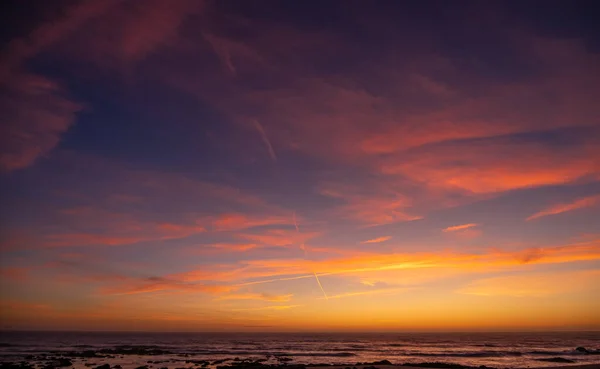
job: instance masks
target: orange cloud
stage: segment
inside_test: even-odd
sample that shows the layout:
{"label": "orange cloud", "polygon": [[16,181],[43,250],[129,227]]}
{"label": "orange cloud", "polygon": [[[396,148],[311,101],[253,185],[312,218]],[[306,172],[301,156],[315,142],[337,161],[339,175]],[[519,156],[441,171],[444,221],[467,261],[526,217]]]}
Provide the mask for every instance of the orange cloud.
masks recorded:
{"label": "orange cloud", "polygon": [[600,243],[596,240],[589,242],[571,245],[540,248],[532,248],[515,251],[490,250],[483,254],[469,254],[457,252],[437,253],[418,253],[386,254],[359,252],[354,255],[323,260],[289,259],[248,260],[239,264],[229,265],[225,264],[173,275],[168,278],[189,282],[206,281],[236,283],[244,286],[247,282],[258,283],[309,278],[313,278],[312,270],[319,276],[342,274],[352,274],[398,270],[448,268],[455,268],[466,273],[518,267],[527,264],[551,264],[600,259]]}
{"label": "orange cloud", "polygon": [[262,233],[252,234],[240,234],[236,236],[245,239],[269,246],[289,246],[296,245],[298,246],[319,235],[319,233],[313,232],[300,232],[289,230],[276,229],[272,230],[269,230]]}
{"label": "orange cloud", "polygon": [[188,283],[157,277],[153,277],[141,282],[137,281],[132,281],[128,283],[123,283],[116,287],[106,288],[102,290],[103,294],[116,295],[127,295],[160,292],[167,292],[171,291],[196,293],[200,292],[210,294],[218,294],[231,292],[237,288],[233,286],[223,285],[216,285],[193,283]]}
{"label": "orange cloud", "polygon": [[292,224],[292,220],[290,217],[266,216],[263,217],[259,216],[249,216],[239,213],[223,214],[212,221],[212,226],[215,231],[227,231],[245,229],[255,227],[270,225],[288,225]]}
{"label": "orange cloud", "polygon": [[597,160],[586,146],[582,145],[580,149],[560,152],[553,148],[531,142],[526,144],[490,140],[492,141],[457,143],[434,147],[420,148],[400,156],[387,158],[380,166],[381,172],[388,175],[400,175],[409,177],[434,189],[459,190],[474,194],[486,194],[526,188],[569,183],[596,173]]}
{"label": "orange cloud", "polygon": [[448,228],[443,229],[443,232],[452,232],[464,230],[474,227],[475,227],[479,224],[473,223],[468,223],[470,224],[465,224],[461,225],[446,227]]}
{"label": "orange cloud", "polygon": [[477,280],[469,284],[458,290],[459,293],[483,296],[504,296],[527,297],[541,297],[551,295],[581,292],[589,289],[595,286],[597,281],[600,276],[600,270],[588,270],[586,271],[575,271],[518,275],[496,277]]}
{"label": "orange cloud", "polygon": [[133,244],[146,241],[175,239],[188,237],[194,234],[205,232],[205,228],[198,225],[182,225],[169,223],[151,224],[137,222],[133,223],[121,225],[121,230],[113,229],[109,231],[111,234],[79,233],[53,234],[47,235],[45,245],[51,247],[81,246],[100,245],[115,246]]}
{"label": "orange cloud", "polygon": [[379,183],[369,183],[362,186],[370,189],[371,184],[374,187],[373,194],[364,194],[359,187],[345,184],[335,184],[329,183],[320,186],[318,190],[321,195],[343,200],[346,204],[337,207],[333,212],[336,216],[359,221],[370,226],[387,224],[422,219],[422,216],[411,215],[408,209],[413,205],[410,198]]}
{"label": "orange cloud", "polygon": [[287,302],[291,300],[294,294],[278,295],[274,295],[263,293],[240,293],[238,294],[231,294],[219,296],[216,300],[260,300],[274,302]]}
{"label": "orange cloud", "polygon": [[391,239],[393,237],[389,236],[382,236],[384,237],[380,237],[368,240],[362,242],[360,242],[364,244],[375,243],[379,243],[384,242]]}
{"label": "orange cloud", "polygon": [[220,250],[237,251],[246,251],[259,247],[259,245],[254,243],[231,244],[228,243],[215,243],[217,244],[212,244],[209,246]]}
{"label": "orange cloud", "polygon": [[28,279],[30,269],[32,269],[28,267],[7,267],[3,268],[0,268],[0,276],[4,279],[18,280],[23,281]]}
{"label": "orange cloud", "polygon": [[542,217],[546,216],[559,214],[583,208],[594,206],[600,202],[600,195],[596,195],[578,199],[571,203],[565,204],[561,204],[555,205],[540,211],[530,216],[525,220],[529,221]]}
{"label": "orange cloud", "polygon": [[[339,294],[326,296],[330,299],[337,299],[351,297],[379,294],[395,294],[401,292],[405,292],[411,290],[411,288],[387,288],[383,289],[371,290],[366,291],[350,292]],[[324,298],[318,298],[323,300]]]}
{"label": "orange cloud", "polygon": [[269,310],[276,311],[283,310],[287,310],[299,307],[301,307],[304,305],[271,305],[273,306],[268,306],[252,308],[234,309],[231,310],[234,311],[254,311]]}

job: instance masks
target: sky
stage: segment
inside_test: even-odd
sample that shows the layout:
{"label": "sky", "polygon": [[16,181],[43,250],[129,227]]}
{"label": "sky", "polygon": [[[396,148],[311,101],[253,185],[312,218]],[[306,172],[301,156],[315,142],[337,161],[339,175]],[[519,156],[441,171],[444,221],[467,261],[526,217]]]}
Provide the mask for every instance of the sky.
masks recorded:
{"label": "sky", "polygon": [[337,1],[153,0],[37,1],[3,1],[0,64],[0,329],[206,331],[367,331],[600,330],[600,116],[600,34],[591,1]]}

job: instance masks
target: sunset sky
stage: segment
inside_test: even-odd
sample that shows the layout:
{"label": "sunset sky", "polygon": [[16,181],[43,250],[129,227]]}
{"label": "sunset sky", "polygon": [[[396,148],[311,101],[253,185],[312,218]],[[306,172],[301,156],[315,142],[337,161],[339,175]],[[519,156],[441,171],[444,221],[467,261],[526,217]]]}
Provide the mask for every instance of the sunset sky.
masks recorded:
{"label": "sunset sky", "polygon": [[7,1],[2,16],[0,76],[0,329],[231,331],[600,330],[600,124],[600,32],[589,1],[383,1],[157,0],[33,1]]}

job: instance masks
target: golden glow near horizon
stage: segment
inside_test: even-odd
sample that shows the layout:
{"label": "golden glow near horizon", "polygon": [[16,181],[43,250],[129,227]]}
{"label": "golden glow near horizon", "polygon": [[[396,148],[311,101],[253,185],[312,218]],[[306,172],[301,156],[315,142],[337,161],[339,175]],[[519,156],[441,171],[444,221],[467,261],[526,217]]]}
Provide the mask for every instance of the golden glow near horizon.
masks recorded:
{"label": "golden glow near horizon", "polygon": [[508,29],[499,20],[517,16],[488,2],[483,12],[467,4],[452,5],[457,18],[449,23],[409,16],[415,9],[383,11],[367,4],[345,4],[342,12],[331,1],[313,12],[329,10],[338,17],[307,16],[276,7],[261,19],[244,7],[223,7],[217,2],[161,1],[140,4],[94,1],[42,5],[37,18],[19,29],[0,59],[2,123],[0,165],[0,329],[180,330],[199,331],[600,330],[600,175],[600,58],[585,34],[567,36],[530,27]]}

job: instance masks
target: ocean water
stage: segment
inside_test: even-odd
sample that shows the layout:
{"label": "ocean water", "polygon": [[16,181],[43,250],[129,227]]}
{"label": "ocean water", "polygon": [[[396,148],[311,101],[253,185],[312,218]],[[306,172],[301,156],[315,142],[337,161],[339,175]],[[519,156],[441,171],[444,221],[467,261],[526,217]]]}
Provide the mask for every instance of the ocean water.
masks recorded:
{"label": "ocean water", "polygon": [[289,364],[354,364],[358,362],[371,362],[386,359],[395,364],[405,363],[444,362],[475,366],[483,365],[500,368],[518,368],[566,365],[538,360],[546,358],[561,357],[575,361],[574,365],[581,364],[600,363],[600,355],[586,355],[576,351],[576,347],[585,347],[591,350],[600,349],[600,332],[514,333],[316,333],[128,333],[86,332],[0,332],[0,361],[19,361],[27,358],[33,363],[32,356],[51,353],[55,357],[60,357],[63,353],[112,349],[124,345],[137,347],[148,346],[167,352],[159,355],[114,355],[110,358],[73,358],[74,367],[84,369],[105,363],[118,364],[125,369],[146,365],[152,368],[190,368],[194,366],[189,360],[207,360],[211,362],[208,368],[215,367],[214,361],[237,358],[266,359],[265,363],[277,363],[281,357],[289,358]]}

